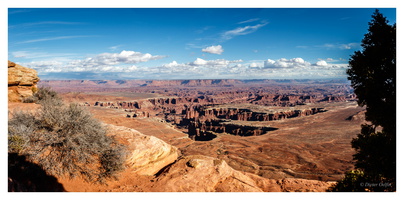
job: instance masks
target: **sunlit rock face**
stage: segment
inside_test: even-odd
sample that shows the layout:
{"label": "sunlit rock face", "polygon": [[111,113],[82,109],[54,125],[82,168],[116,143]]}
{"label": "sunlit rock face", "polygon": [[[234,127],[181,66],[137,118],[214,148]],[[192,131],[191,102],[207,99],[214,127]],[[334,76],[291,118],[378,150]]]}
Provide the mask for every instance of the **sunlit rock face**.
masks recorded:
{"label": "sunlit rock face", "polygon": [[8,97],[9,101],[14,102],[21,102],[23,99],[33,95],[33,94],[37,89],[37,83],[40,79],[37,75],[37,71],[33,69],[27,68],[14,63],[15,62],[8,61]]}

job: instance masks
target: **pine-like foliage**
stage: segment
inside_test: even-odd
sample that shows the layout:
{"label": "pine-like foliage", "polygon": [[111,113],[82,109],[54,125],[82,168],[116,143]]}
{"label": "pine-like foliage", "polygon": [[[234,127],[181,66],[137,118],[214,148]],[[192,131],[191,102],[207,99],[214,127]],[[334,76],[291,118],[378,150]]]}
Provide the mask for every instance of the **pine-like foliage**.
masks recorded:
{"label": "pine-like foliage", "polygon": [[359,106],[366,106],[366,110],[365,117],[369,124],[363,124],[361,132],[351,143],[356,152],[354,156],[355,166],[361,173],[358,179],[358,173],[354,174],[347,174],[344,179],[337,184],[331,191],[396,191],[396,25],[392,25],[388,24],[388,20],[377,10],[373,13],[368,32],[362,41],[362,51],[357,51],[351,56],[347,73],[350,81],[358,100]]}

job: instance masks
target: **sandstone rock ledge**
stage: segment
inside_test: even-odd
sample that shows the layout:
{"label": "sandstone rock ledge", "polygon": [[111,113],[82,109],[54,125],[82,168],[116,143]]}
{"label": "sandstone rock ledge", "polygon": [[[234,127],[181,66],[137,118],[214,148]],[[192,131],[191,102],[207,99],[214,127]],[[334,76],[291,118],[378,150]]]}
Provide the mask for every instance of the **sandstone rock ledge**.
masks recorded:
{"label": "sandstone rock ledge", "polygon": [[120,187],[125,187],[131,185],[142,188],[143,192],[324,192],[327,188],[331,186],[332,182],[325,182],[321,181],[290,178],[281,179],[277,180],[264,178],[257,175],[236,170],[232,168],[223,160],[201,155],[194,155],[183,157],[180,156],[176,147],[170,145],[155,137],[145,135],[133,129],[121,126],[117,126],[106,124],[110,134],[127,146],[129,153],[127,157],[126,164],[130,171],[149,180],[147,183],[143,182],[137,182],[138,178],[132,182]]}
{"label": "sandstone rock ledge", "polygon": [[281,190],[280,186],[276,184],[276,181],[267,179],[251,174],[238,171],[230,167],[225,161],[205,156],[196,155],[194,156],[188,156],[179,160],[163,173],[161,176],[157,177],[156,183],[152,189],[153,192],[234,192],[280,192]]}
{"label": "sandstone rock ledge", "polygon": [[36,70],[24,67],[14,63],[15,62],[8,61],[8,97],[10,102],[21,102],[23,98],[25,98],[33,95],[33,93],[37,88],[37,82],[40,80],[37,74]]}
{"label": "sandstone rock ledge", "polygon": [[142,175],[153,176],[163,168],[168,165],[176,161],[178,157],[178,149],[153,136],[148,136],[141,133],[133,129],[121,126],[107,125],[111,135],[116,137],[120,141],[125,144],[128,149],[129,153],[128,157],[126,161],[126,165],[133,170],[136,174]]}

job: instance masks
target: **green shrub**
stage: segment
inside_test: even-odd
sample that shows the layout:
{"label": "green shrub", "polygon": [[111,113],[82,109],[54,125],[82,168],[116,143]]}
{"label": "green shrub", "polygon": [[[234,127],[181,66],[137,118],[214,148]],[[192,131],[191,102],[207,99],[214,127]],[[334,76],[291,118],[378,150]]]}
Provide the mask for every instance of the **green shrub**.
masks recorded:
{"label": "green shrub", "polygon": [[333,192],[362,192],[366,191],[366,188],[364,184],[366,182],[363,171],[359,170],[353,170],[345,173],[345,177],[329,188],[328,191]]}

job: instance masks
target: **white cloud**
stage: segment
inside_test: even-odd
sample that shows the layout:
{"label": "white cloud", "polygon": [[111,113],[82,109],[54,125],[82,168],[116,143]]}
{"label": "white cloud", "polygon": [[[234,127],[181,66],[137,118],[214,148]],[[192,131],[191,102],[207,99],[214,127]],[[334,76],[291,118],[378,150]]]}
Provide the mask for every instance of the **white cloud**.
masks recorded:
{"label": "white cloud", "polygon": [[221,52],[222,54],[224,50],[223,49],[221,45],[216,45],[218,46],[210,46],[203,49],[202,48],[202,52],[206,52],[208,53],[221,55]]}
{"label": "white cloud", "polygon": [[236,36],[242,35],[246,35],[252,33],[256,31],[260,28],[268,24],[269,23],[265,23],[267,22],[259,24],[253,26],[249,26],[239,27],[235,29],[227,31],[222,34],[222,39],[227,40],[229,40]]}
{"label": "white cloud", "polygon": [[[42,61],[38,62],[34,61],[28,63],[24,63],[21,65],[32,68],[37,70],[39,74],[43,73],[56,72],[91,72],[95,73],[110,72],[130,72],[137,71],[140,69],[133,64],[164,58],[166,56],[154,56],[148,53],[145,54],[143,53],[132,51],[123,51],[119,53],[104,53],[97,55],[93,57],[88,57],[84,59],[80,60],[64,60],[64,62],[55,61]],[[18,52],[14,55],[21,56],[26,56],[26,52]],[[131,67],[127,65],[132,64]]]}
{"label": "white cloud", "polygon": [[360,46],[360,44],[359,43],[355,43],[341,44],[329,44],[329,43],[322,45],[316,47],[318,47],[330,49],[338,49],[345,50],[355,48],[359,48]]}
{"label": "white cloud", "polygon": [[254,63],[252,63],[248,66],[251,68],[255,68],[259,67],[258,64],[253,62]]}
{"label": "white cloud", "polygon": [[187,64],[190,65],[195,66],[213,67],[220,67],[227,66],[232,63],[244,62],[241,60],[235,60],[231,61],[223,59],[210,60],[206,60],[199,58],[198,58],[194,61]]}
{"label": "white cloud", "polygon": [[122,45],[115,45],[117,46],[112,46],[107,48],[110,49],[112,51],[114,51],[118,49],[118,48],[124,46]]}
{"label": "white cloud", "polygon": [[200,58],[198,58],[190,64],[195,65],[206,65],[207,63],[207,61]]}
{"label": "white cloud", "polygon": [[163,66],[169,68],[175,67],[179,65],[176,61],[174,61],[168,64],[164,64]]}
{"label": "white cloud", "polygon": [[68,57],[76,55],[77,54],[65,53],[54,53],[42,52],[36,51],[38,52],[22,51],[15,51],[10,53],[15,58],[33,59],[42,58],[40,59],[48,58],[53,60],[57,57],[59,58],[64,57]]}
{"label": "white cloud", "polygon": [[317,64],[315,65],[320,66],[327,66],[328,65],[326,61],[322,60],[319,61],[315,63]]}
{"label": "white cloud", "polygon": [[51,37],[38,39],[22,41],[23,42],[18,42],[15,44],[22,44],[31,43],[47,41],[57,40],[68,39],[84,37],[91,37],[89,36],[77,35],[79,36],[67,36]]}
{"label": "white cloud", "polygon": [[300,64],[304,64],[306,62],[301,58],[294,58],[290,60],[291,62]]}
{"label": "white cloud", "polygon": [[311,78],[328,77],[333,78],[337,77],[341,78],[345,76],[347,64],[329,64],[324,60],[320,60],[312,64],[299,57],[289,59],[283,58],[275,60],[270,59],[264,60],[252,60],[244,62],[243,60],[228,60],[224,59],[208,60],[197,58],[193,61],[182,63],[175,61],[170,62],[156,66],[137,66],[136,63],[149,61],[153,59],[158,59],[163,57],[131,51],[123,51],[119,53],[105,53],[79,60],[61,61],[47,61],[24,63],[20,64],[24,66],[36,69],[40,76],[55,73],[60,73],[59,78],[63,73],[90,74],[107,79],[111,77],[114,79],[120,78],[167,79],[199,79],[230,78],[250,79],[253,78],[259,79],[282,78]]}
{"label": "white cloud", "polygon": [[260,20],[260,18],[255,18],[251,19],[239,22],[238,24],[241,24],[248,23]]}
{"label": "white cloud", "polygon": [[9,29],[16,28],[24,28],[32,26],[49,25],[71,25],[84,24],[80,22],[74,22],[58,21],[41,21],[43,22],[26,23],[20,24],[9,26]]}
{"label": "white cloud", "polygon": [[13,57],[17,58],[21,58],[28,57],[28,52],[26,51],[16,51],[11,53]]}
{"label": "white cloud", "polygon": [[264,67],[267,68],[305,68],[311,65],[310,64],[310,63],[306,61],[305,61],[301,58],[295,58],[289,59],[289,60],[285,58],[281,58],[281,59],[275,61],[270,59],[264,61]]}
{"label": "white cloud", "polygon": [[133,64],[143,62],[147,62],[147,61],[160,59],[166,57],[164,56],[152,56],[152,55],[148,53],[144,54],[139,52],[131,51],[126,51],[124,50],[119,53],[103,53],[98,55],[94,57],[90,57],[83,60],[79,60],[75,62],[78,64],[85,66],[89,66],[108,65],[129,64]]}

